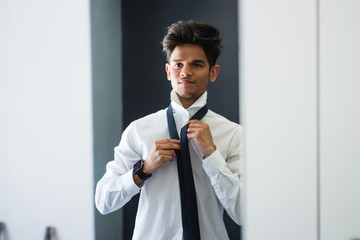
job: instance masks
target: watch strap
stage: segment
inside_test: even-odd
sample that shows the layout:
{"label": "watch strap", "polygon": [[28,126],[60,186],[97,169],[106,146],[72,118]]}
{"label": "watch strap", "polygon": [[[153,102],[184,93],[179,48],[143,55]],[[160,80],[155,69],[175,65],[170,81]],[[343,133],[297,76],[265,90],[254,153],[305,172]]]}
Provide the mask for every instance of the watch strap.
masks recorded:
{"label": "watch strap", "polygon": [[[138,176],[138,177],[144,181],[148,179],[148,178],[152,176],[152,174],[148,175],[143,172],[143,168],[144,162],[143,160],[139,160],[134,166],[133,173],[134,174]],[[140,164],[140,167],[137,167],[137,170],[136,167],[137,166],[139,166]]]}

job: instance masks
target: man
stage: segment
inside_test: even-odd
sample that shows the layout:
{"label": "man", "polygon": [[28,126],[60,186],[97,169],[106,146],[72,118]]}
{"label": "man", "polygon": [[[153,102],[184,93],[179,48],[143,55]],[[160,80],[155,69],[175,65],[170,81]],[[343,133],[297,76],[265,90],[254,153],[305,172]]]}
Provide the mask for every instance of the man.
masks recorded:
{"label": "man", "polygon": [[223,209],[239,225],[240,220],[241,156],[240,152],[242,127],[207,109],[206,103],[208,82],[215,82],[221,67],[215,63],[220,53],[221,43],[218,30],[212,26],[203,23],[191,21],[179,21],[169,27],[163,41],[163,49],[167,57],[166,70],[168,79],[172,84],[171,103],[169,107],[132,122],[125,130],[119,145],[114,150],[115,159],[107,164],[106,173],[97,185],[95,199],[97,208],[103,215],[123,207],[135,194],[141,192],[134,230],[133,239],[228,239],[223,219]]}

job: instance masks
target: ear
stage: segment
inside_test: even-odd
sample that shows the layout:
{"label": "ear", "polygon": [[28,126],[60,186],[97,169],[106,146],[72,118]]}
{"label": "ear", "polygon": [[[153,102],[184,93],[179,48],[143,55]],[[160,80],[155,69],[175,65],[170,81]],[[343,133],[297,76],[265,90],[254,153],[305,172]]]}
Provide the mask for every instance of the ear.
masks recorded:
{"label": "ear", "polygon": [[220,66],[219,65],[215,65],[211,67],[210,72],[209,81],[211,82],[215,82],[216,79],[220,70]]}
{"label": "ear", "polygon": [[167,73],[167,79],[170,81],[171,80],[170,69],[169,70],[170,66],[168,63],[166,63],[165,68],[165,69]]}

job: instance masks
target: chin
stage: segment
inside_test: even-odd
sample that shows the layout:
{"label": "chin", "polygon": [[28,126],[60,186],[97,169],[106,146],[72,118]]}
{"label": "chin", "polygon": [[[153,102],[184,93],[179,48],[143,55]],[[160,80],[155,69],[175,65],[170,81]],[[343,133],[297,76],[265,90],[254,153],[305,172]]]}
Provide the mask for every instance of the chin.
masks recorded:
{"label": "chin", "polygon": [[195,95],[194,94],[182,93],[178,93],[178,96],[185,99],[191,99],[195,97]]}

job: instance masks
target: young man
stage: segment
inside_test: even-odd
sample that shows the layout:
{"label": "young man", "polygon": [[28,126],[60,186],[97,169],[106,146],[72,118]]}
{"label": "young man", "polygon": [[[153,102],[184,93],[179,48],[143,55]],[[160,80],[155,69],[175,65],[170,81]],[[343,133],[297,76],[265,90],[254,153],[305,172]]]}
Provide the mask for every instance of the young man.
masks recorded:
{"label": "young man", "polygon": [[132,122],[125,130],[119,145],[115,149],[115,159],[107,164],[106,173],[97,185],[95,199],[97,208],[103,215],[123,207],[135,194],[141,192],[134,230],[133,239],[228,239],[223,219],[224,208],[235,222],[240,224],[241,154],[240,155],[242,127],[207,109],[207,86],[209,81],[214,83],[221,68],[215,63],[220,53],[221,42],[218,30],[212,26],[203,23],[191,21],[185,22],[180,21],[170,26],[163,40],[163,49],[167,57],[166,70],[168,79],[172,84],[171,101],[169,108],[154,113]]}

